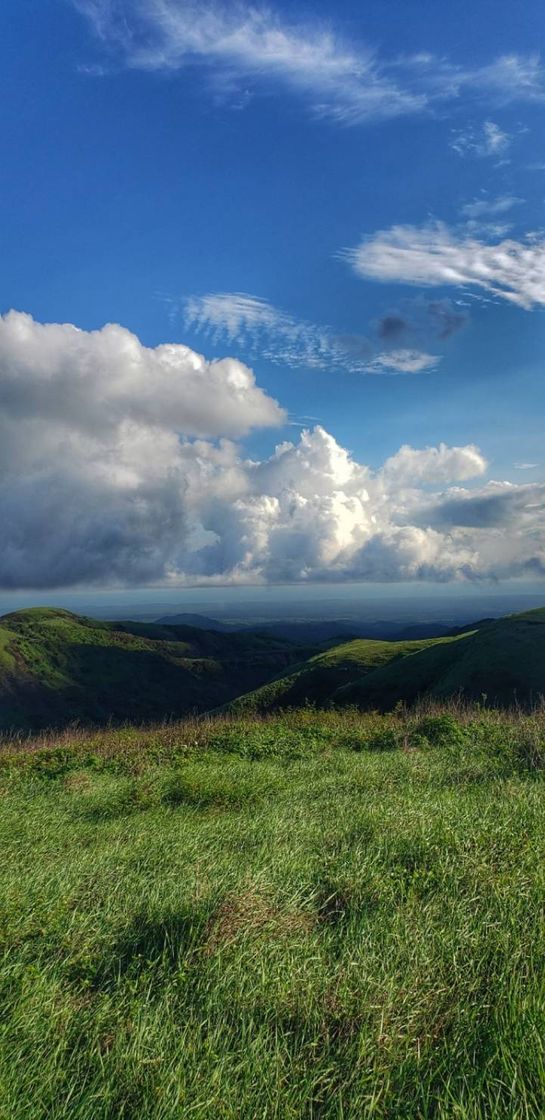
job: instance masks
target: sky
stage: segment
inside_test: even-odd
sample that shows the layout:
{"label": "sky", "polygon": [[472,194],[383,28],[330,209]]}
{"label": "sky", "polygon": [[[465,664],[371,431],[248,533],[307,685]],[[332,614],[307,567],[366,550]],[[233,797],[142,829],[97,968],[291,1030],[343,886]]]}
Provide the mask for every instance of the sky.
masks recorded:
{"label": "sky", "polygon": [[0,592],[47,594],[77,588],[196,588],[307,585],[495,586],[518,581],[541,589],[545,566],[544,344],[545,340],[545,65],[536,49],[545,31],[542,4],[529,0],[516,11],[508,0],[404,0],[300,4],[194,3],[172,0],[8,0],[3,14],[0,199]]}

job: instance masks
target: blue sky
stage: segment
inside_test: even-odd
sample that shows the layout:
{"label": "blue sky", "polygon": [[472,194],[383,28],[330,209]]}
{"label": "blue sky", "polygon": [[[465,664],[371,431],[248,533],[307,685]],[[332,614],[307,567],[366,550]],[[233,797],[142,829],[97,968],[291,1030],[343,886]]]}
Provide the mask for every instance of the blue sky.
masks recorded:
{"label": "blue sky", "polygon": [[[5,384],[5,447],[29,442],[39,449],[4,468],[9,557],[0,570],[3,587],[319,580],[464,580],[538,577],[545,568],[543,436],[545,309],[545,67],[535,53],[543,32],[542,5],[530,0],[515,15],[512,3],[348,2],[260,6],[187,4],[182,0],[20,0],[6,8],[0,53],[5,80],[0,110],[4,155],[0,184],[2,247],[0,310],[33,316],[32,329],[9,320],[0,365]],[[199,385],[178,390],[149,356],[163,343],[182,344],[211,361],[228,356],[252,369],[256,382],[204,367]],[[71,335],[40,335],[39,324],[73,324],[83,332],[98,332],[108,323],[119,324],[140,339],[140,372],[129,385],[123,339],[84,334],[86,353]],[[135,469],[160,444],[152,476]],[[210,403],[210,415],[194,415],[194,396]],[[186,378],[187,357],[178,355],[175,377]],[[73,519],[80,510],[84,525],[74,543]],[[294,449],[271,461],[276,446],[287,443]],[[108,486],[98,467],[107,460],[112,465]],[[404,444],[422,455],[408,462]]]}

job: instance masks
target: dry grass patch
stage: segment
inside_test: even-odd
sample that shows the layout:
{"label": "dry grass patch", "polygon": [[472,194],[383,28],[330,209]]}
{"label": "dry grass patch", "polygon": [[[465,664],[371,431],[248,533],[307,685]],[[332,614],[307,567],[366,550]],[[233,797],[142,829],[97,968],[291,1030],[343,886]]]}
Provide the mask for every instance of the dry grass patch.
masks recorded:
{"label": "dry grass patch", "polygon": [[296,909],[284,910],[273,903],[269,897],[250,886],[245,892],[228,894],[209,922],[207,936],[205,942],[205,953],[212,956],[242,937],[270,934],[281,938],[310,933],[315,926],[315,918],[311,913]]}
{"label": "dry grass patch", "polygon": [[64,779],[63,784],[64,789],[69,793],[79,794],[82,793],[89,793],[93,788],[93,781],[91,776],[88,772],[82,771],[76,771],[67,774]]}

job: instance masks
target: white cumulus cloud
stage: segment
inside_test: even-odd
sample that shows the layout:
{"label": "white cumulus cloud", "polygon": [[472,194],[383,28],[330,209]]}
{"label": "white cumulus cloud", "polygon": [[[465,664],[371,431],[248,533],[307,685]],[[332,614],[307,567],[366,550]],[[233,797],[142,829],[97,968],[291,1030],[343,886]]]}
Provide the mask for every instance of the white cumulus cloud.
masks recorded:
{"label": "white cumulus cloud", "polygon": [[88,333],[68,324],[38,324],[29,315],[13,312],[0,320],[0,585],[3,589],[132,584],[235,584],[320,580],[456,580],[545,573],[545,486],[484,482],[488,464],[476,446],[403,447],[377,469],[360,462],[321,426],[303,431],[297,441],[280,442],[273,454],[260,460],[249,460],[235,439],[252,427],[281,424],[286,414],[256,385],[252,372],[234,358],[212,363],[182,345],[168,345],[150,349],[119,325]]}
{"label": "white cumulus cloud", "polygon": [[278,424],[285,418],[282,409],[257,386],[252,370],[233,358],[210,362],[184,345],[164,344],[153,349],[143,346],[135,335],[119,325],[110,324],[97,331],[83,331],[70,324],[39,324],[26,314],[12,311],[0,319],[0,404],[5,415],[22,413],[58,422],[75,423],[90,433],[118,427],[121,422],[152,424],[163,430],[175,429],[188,435],[214,436],[220,434],[238,437],[253,428]]}
{"label": "white cumulus cloud", "polygon": [[146,581],[163,575],[170,556],[177,553],[187,533],[186,493],[188,485],[181,440],[190,437],[240,436],[254,427],[277,425],[286,419],[283,410],[256,385],[253,373],[235,358],[209,363],[185,346],[167,344],[150,350],[126,329],[113,324],[91,333],[67,324],[38,324],[28,315],[12,311],[0,319],[0,521],[2,528],[0,583],[4,586],[57,586],[85,581]]}
{"label": "white cumulus cloud", "polygon": [[401,483],[429,483],[437,485],[442,483],[467,480],[484,474],[487,464],[479,449],[474,445],[459,447],[450,447],[442,443],[435,447],[430,447],[423,449],[415,449],[408,445],[403,445],[395,455],[386,460],[383,469],[383,475],[389,479],[396,479]]}

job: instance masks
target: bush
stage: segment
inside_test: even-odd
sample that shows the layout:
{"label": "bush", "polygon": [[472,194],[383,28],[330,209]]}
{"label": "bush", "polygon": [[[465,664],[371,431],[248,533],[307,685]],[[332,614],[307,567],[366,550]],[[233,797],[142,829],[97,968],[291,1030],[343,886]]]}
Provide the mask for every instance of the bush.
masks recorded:
{"label": "bush", "polygon": [[425,740],[430,745],[436,747],[457,746],[462,747],[467,741],[466,732],[459,722],[449,712],[433,716],[428,716],[419,721],[414,731],[413,735]]}
{"label": "bush", "polygon": [[399,749],[403,740],[402,733],[399,729],[392,727],[385,727],[372,735],[367,744],[368,751],[389,751]]}

